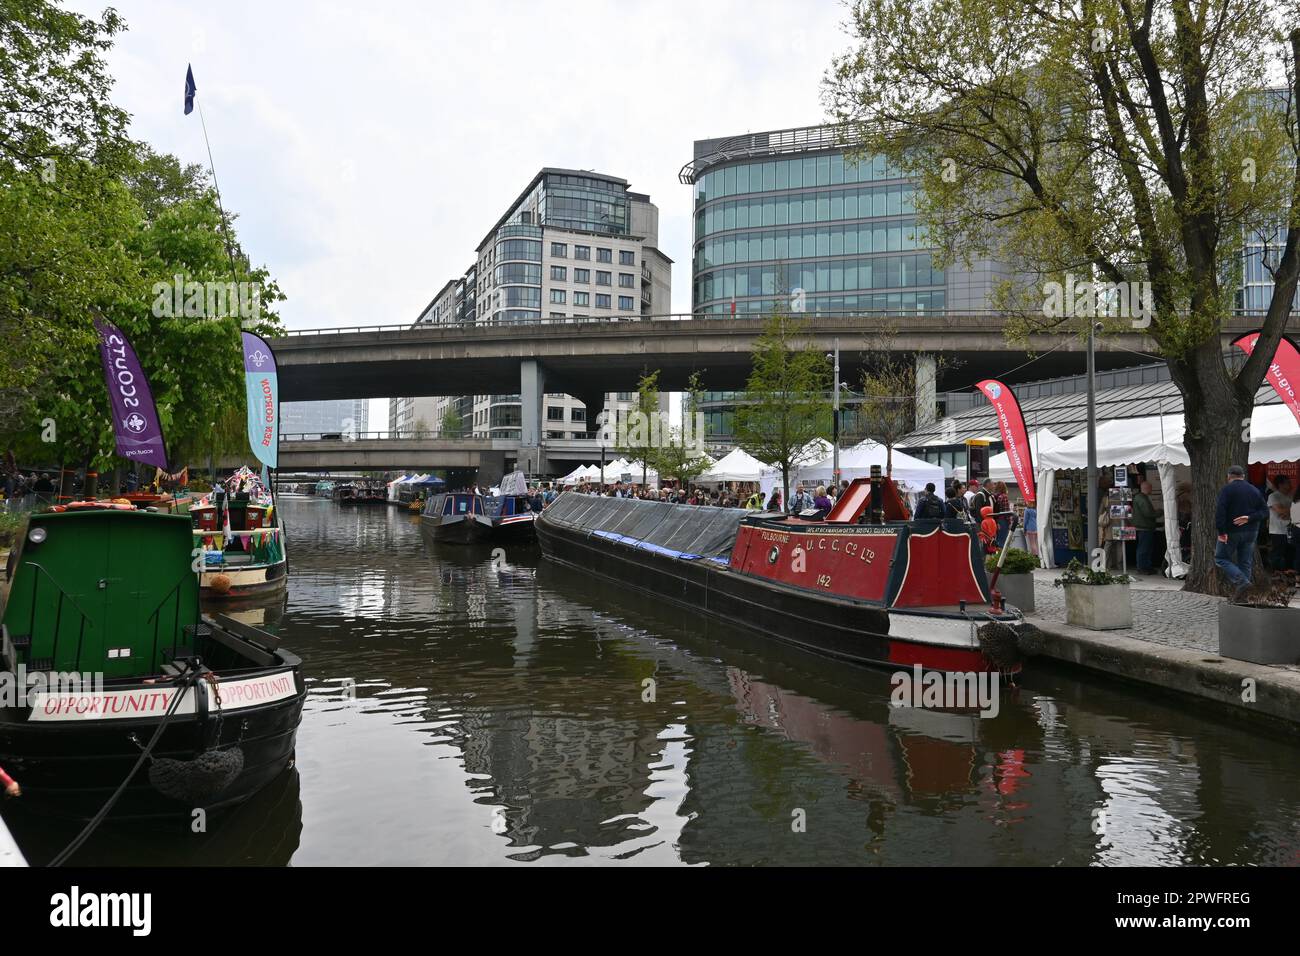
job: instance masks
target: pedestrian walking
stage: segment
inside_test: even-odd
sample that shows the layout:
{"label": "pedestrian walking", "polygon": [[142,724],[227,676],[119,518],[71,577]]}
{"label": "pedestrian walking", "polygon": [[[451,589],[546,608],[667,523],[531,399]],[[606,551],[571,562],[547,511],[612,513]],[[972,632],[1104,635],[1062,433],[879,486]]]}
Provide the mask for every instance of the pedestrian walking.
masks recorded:
{"label": "pedestrian walking", "polygon": [[1260,491],[1245,481],[1245,471],[1239,464],[1228,468],[1228,481],[1220,491],[1216,505],[1216,527],[1218,534],[1215,555],[1215,563],[1234,588],[1232,600],[1239,600],[1251,583],[1255,547],[1258,539],[1260,524],[1268,515],[1268,507]]}

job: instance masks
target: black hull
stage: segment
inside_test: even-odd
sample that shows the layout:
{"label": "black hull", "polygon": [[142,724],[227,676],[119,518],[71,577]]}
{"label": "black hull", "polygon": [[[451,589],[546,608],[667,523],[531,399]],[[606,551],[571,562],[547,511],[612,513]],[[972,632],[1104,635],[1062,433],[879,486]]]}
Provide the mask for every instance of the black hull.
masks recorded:
{"label": "black hull", "polygon": [[491,540],[506,543],[515,542],[534,541],[536,537],[535,530],[536,520],[527,520],[508,523],[494,523]]}
{"label": "black hull", "polygon": [[[897,669],[918,663],[925,668],[939,670],[985,670],[987,665],[978,649],[930,644],[891,635],[891,613],[876,605],[848,599],[825,596],[747,578],[705,560],[683,561],[616,545],[578,531],[541,521],[537,523],[537,539],[546,558],[633,589],[820,654],[864,665]],[[952,627],[951,618],[936,615],[932,619],[935,627]],[[926,626],[925,614],[907,614],[921,627]]]}
{"label": "black hull", "polygon": [[449,522],[436,517],[421,516],[421,524],[433,541],[441,543],[466,544],[486,543],[493,535],[494,530],[489,522],[471,517],[457,518]]}
{"label": "black hull", "polygon": [[[0,721],[0,763],[21,784],[25,812],[86,820],[95,814],[126,778],[158,726],[161,718],[35,723],[9,710]],[[153,759],[193,760],[206,750],[238,746],[243,755],[243,770],[225,787],[192,800],[176,800],[158,791],[149,780],[150,761],[146,760],[114,807],[110,819],[139,819],[187,815],[197,808],[212,812],[242,803],[292,765],[296,736],[305,695],[304,689],[294,697],[268,705],[228,712],[219,724],[214,713],[201,720],[192,715],[173,716],[153,752]]]}

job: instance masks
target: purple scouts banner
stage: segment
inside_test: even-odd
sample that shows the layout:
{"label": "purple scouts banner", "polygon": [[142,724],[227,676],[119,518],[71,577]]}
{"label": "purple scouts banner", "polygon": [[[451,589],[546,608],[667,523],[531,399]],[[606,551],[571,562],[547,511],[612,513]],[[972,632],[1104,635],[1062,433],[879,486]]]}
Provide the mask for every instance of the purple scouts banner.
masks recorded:
{"label": "purple scouts banner", "polygon": [[272,350],[262,338],[252,333],[242,332],[242,337],[246,384],[248,433],[251,448],[259,461],[268,468],[276,468],[278,459],[279,414],[276,363]]}
{"label": "purple scouts banner", "polygon": [[100,340],[100,352],[112,409],[117,454],[126,460],[153,465],[166,471],[168,466],[165,442],[155,403],[144,372],[132,347],[123,333],[111,323],[96,318],[94,325]]}

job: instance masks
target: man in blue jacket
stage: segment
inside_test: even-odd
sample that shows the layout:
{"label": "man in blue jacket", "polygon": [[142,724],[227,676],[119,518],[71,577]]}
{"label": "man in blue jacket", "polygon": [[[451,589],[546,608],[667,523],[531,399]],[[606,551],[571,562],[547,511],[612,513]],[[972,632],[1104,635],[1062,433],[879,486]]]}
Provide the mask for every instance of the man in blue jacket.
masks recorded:
{"label": "man in blue jacket", "polygon": [[1268,510],[1264,498],[1254,486],[1245,481],[1245,471],[1241,466],[1233,465],[1228,470],[1228,482],[1220,491],[1216,507],[1216,527],[1218,535],[1215,557],[1215,563],[1235,588],[1232,599],[1237,600],[1250,585],[1255,547],[1258,540],[1260,522],[1267,518]]}

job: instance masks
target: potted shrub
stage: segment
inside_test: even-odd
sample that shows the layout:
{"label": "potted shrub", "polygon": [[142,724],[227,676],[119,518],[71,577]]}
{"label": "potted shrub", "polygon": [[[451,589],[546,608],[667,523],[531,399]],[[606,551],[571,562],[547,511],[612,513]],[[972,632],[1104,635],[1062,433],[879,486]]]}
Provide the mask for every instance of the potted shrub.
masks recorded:
{"label": "potted shrub", "polygon": [[1094,630],[1104,630],[1128,628],[1132,626],[1132,607],[1128,575],[1095,570],[1085,567],[1077,559],[1071,561],[1061,576],[1054,581],[1054,586],[1064,587],[1066,596],[1066,623]]}
{"label": "potted shrub", "polygon": [[[1000,573],[997,578],[996,587],[1006,602],[1027,613],[1035,610],[1033,571],[1042,565],[1038,556],[1022,549],[1011,547],[1006,550]],[[986,569],[991,583],[998,566],[998,554],[993,554],[986,557]]]}
{"label": "potted shrub", "polygon": [[1300,664],[1300,609],[1288,606],[1295,588],[1278,574],[1270,583],[1251,587],[1238,602],[1225,601],[1219,608],[1219,654],[1223,657],[1263,664]]}

